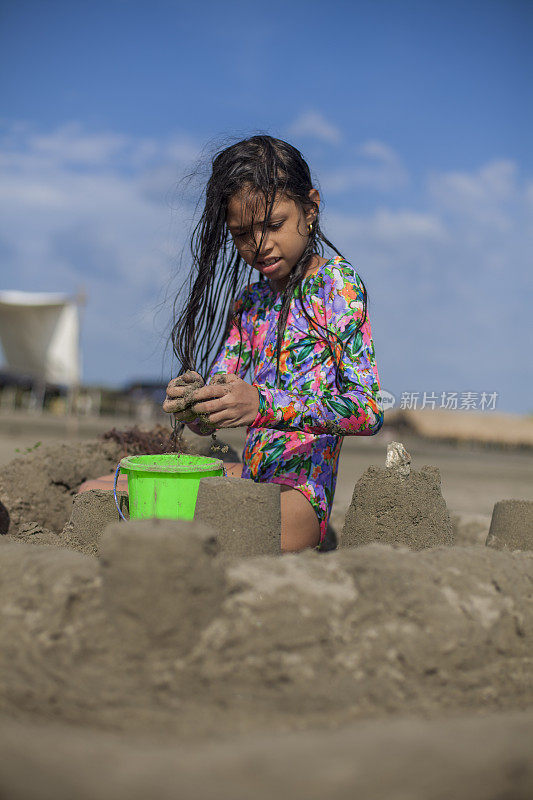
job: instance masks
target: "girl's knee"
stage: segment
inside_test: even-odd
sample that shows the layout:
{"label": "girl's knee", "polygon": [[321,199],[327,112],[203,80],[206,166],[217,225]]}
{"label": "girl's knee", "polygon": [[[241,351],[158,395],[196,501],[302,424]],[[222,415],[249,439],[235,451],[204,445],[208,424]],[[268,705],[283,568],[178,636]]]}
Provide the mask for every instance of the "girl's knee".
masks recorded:
{"label": "girl's knee", "polygon": [[[77,491],[80,493],[91,490],[112,490],[114,487],[114,474],[108,474],[97,478],[85,481],[80,485]],[[127,475],[119,475],[117,482],[117,490],[128,492]]]}
{"label": "girl's knee", "polygon": [[228,477],[237,477],[242,478],[242,469],[243,467],[242,463],[228,462],[224,464],[225,471]]}

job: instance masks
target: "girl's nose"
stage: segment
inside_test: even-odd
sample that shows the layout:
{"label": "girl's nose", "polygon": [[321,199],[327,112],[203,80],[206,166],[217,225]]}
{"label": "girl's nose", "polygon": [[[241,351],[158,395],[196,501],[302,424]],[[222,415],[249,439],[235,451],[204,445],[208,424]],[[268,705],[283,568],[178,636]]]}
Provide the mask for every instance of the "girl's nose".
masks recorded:
{"label": "girl's nose", "polygon": [[256,249],[261,245],[261,250],[264,251],[269,249],[269,235],[267,231],[261,243],[261,235],[259,231],[258,233],[254,235],[253,239]]}
{"label": "girl's nose", "polygon": [[266,233],[264,237],[262,243],[260,234],[255,235],[251,241],[251,247],[255,253],[261,243],[261,249],[258,258],[260,260],[264,258],[268,258],[270,253],[272,249],[269,239],[268,233]]}

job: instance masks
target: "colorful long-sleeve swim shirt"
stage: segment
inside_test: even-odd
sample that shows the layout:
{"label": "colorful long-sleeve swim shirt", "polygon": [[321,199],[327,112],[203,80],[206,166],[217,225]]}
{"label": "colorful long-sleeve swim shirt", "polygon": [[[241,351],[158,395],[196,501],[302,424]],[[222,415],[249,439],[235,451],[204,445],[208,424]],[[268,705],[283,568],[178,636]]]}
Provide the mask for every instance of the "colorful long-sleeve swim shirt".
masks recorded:
{"label": "colorful long-sleeve swim shirt", "polygon": [[[310,324],[297,297],[292,298],[281,348],[279,378],[276,382],[276,351],[277,325],[283,296],[267,280],[261,280],[246,287],[236,299],[234,308],[241,316],[241,335],[237,323],[231,327],[225,343],[210,372],[230,372],[244,378],[249,369],[259,395],[259,412],[248,429],[243,454],[243,477],[259,482],[271,482],[291,486],[303,493],[314,508],[320,524],[320,545],[324,541],[334,496],[341,447],[345,435],[369,436],[378,432],[384,422],[379,397],[380,386],[368,313],[362,326],[357,330],[363,317],[363,284],[353,266],[341,256],[337,256],[302,281],[302,301],[309,315],[317,324]],[[335,382],[336,368],[331,349],[342,366],[340,390]],[[329,330],[329,345],[324,336],[324,326]]]}

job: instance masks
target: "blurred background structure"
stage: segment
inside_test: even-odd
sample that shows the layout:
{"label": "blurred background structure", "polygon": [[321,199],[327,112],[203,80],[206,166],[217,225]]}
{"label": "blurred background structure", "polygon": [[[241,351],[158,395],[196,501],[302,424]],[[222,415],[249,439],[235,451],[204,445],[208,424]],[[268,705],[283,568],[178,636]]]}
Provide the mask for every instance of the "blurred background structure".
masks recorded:
{"label": "blurred background structure", "polygon": [[[50,293],[6,291],[0,293],[0,339],[7,367],[3,374],[3,383],[15,385],[26,378],[32,382],[31,403],[33,407],[42,409],[45,405],[47,385],[65,387],[70,405],[79,386],[81,361],[80,355],[78,302],[76,298]],[[16,392],[12,392],[12,407],[16,408]],[[2,394],[2,406],[6,406],[6,390]]]}
{"label": "blurred background structure", "polygon": [[[150,416],[149,410],[176,369],[167,341],[174,297],[188,270],[187,240],[197,215],[196,205],[214,149],[259,131],[293,142],[306,156],[323,199],[323,230],[365,280],[382,387],[393,396],[392,411],[436,410],[490,417],[491,412],[532,414],[529,281],[533,248],[532,53],[533,4],[527,0],[338,0],[326,6],[316,0],[272,1],[267,4],[130,0],[4,0],[0,18],[0,66],[3,116],[0,121],[0,290],[74,295],[81,282],[88,296],[81,336],[83,367],[78,408]],[[66,383],[50,381],[48,406],[53,408],[53,392],[61,398]],[[190,182],[181,179],[196,169],[199,157],[204,165]],[[22,407],[25,390],[19,386],[16,403]],[[5,362],[11,358],[3,336]]]}

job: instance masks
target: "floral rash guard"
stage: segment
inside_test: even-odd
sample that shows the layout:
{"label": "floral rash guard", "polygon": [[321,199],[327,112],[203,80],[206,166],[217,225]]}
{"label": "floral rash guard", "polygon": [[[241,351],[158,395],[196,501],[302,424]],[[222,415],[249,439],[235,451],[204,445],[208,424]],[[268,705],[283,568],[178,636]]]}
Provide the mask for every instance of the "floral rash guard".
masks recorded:
{"label": "floral rash guard", "polygon": [[235,311],[242,311],[242,343],[237,326],[233,325],[210,373],[231,372],[243,378],[250,367],[253,383],[259,393],[259,412],[248,429],[243,454],[243,478],[292,486],[302,492],[312,505],[320,522],[320,543],[324,541],[335,490],[340,450],[345,435],[369,436],[378,432],[384,420],[378,396],[380,385],[368,316],[360,331],[353,336],[363,313],[363,290],[361,279],[348,261],[338,255],[302,282],[302,297],[310,316],[336,334],[332,339],[338,359],[342,355],[342,391],[336,388],[334,362],[329,348],[322,338],[320,329],[310,325],[302,310],[299,300],[292,299],[281,351],[279,386],[276,386],[276,327],[281,307],[281,296],[267,280],[251,284],[236,298]]}

